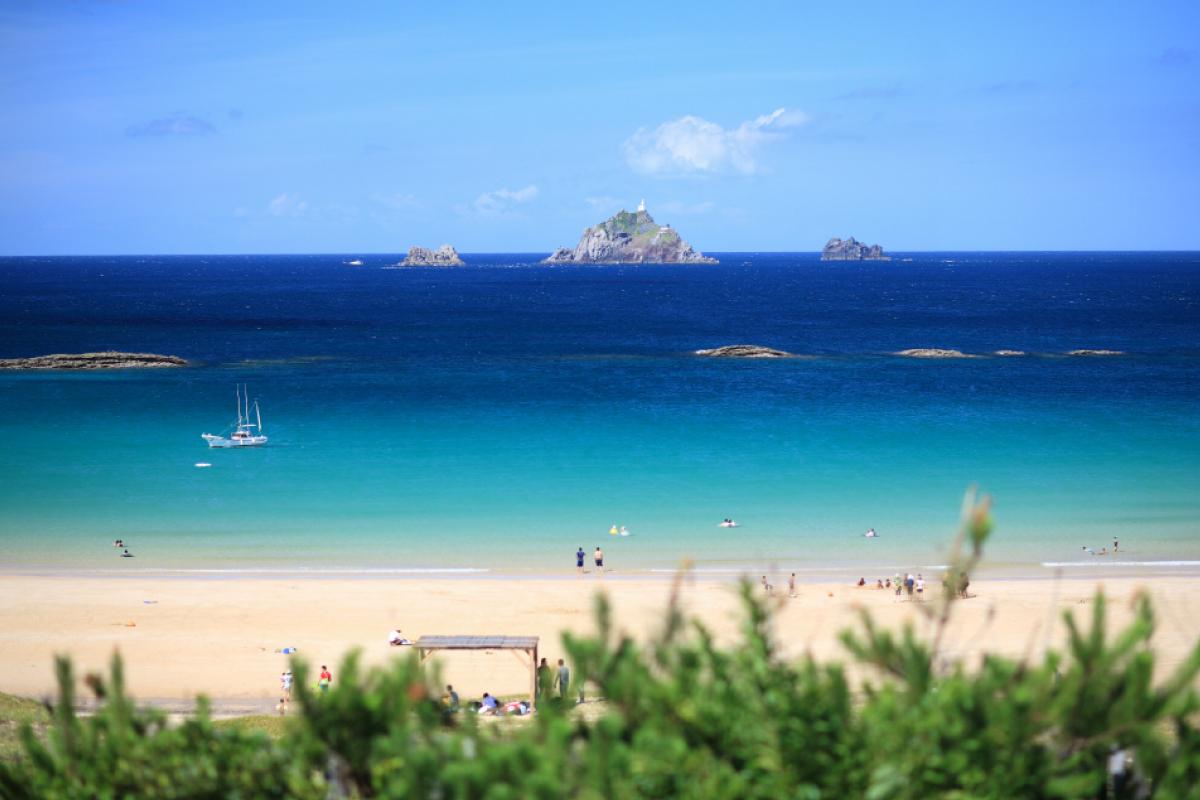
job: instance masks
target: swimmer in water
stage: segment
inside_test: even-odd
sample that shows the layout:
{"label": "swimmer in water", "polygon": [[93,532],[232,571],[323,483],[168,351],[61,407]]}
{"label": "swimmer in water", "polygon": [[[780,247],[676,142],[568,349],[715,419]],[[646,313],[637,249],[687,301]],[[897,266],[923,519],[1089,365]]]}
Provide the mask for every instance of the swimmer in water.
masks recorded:
{"label": "swimmer in water", "polygon": [[129,558],[134,557],[133,554],[130,553],[128,549],[124,549],[122,555],[121,553],[121,557],[125,558]]}
{"label": "swimmer in water", "polygon": [[619,532],[617,527],[614,523],[610,529],[609,534],[614,536],[618,535]]}

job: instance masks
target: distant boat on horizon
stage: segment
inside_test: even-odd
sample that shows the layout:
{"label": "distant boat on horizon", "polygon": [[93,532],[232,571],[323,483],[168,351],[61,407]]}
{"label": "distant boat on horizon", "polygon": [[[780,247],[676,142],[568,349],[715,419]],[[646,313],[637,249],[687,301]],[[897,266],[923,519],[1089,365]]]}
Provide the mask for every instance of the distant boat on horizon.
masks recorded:
{"label": "distant boat on horizon", "polygon": [[251,422],[248,392],[245,384],[236,386],[237,400],[237,418],[232,435],[228,437],[206,433],[202,434],[202,438],[207,442],[210,448],[223,448],[260,446],[267,443],[268,437],[262,433],[261,413],[257,400],[254,404],[255,421]]}
{"label": "distant boat on horizon", "polygon": [[345,265],[350,266],[361,266],[365,263],[360,259],[355,259],[344,262]]}

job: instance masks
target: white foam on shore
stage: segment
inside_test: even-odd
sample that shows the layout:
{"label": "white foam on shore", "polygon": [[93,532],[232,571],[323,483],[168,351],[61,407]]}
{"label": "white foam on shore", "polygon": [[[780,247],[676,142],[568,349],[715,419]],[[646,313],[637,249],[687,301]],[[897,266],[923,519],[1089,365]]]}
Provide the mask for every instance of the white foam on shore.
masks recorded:
{"label": "white foam on shore", "polygon": [[1041,566],[1054,568],[1063,567],[1134,567],[1191,567],[1200,566],[1200,561],[1194,560],[1137,561],[1106,561],[1096,560],[1094,561],[1068,562],[1042,562]]}
{"label": "white foam on shore", "polygon": [[[879,571],[887,571],[916,569],[933,571],[949,569],[949,565],[923,565],[915,567],[905,567],[873,565],[873,566],[848,565],[837,567],[797,567],[793,570],[799,573],[857,573],[863,570],[870,572]],[[688,569],[674,568],[651,568],[646,571],[650,573],[675,574],[682,571],[696,574],[737,575],[755,572],[760,572],[764,569],[775,571],[782,569],[792,570],[792,567],[781,567],[777,565],[765,566],[753,566],[722,568],[692,568]]]}
{"label": "white foam on shore", "polygon": [[[158,573],[209,574],[311,574],[319,575],[336,574],[354,575],[363,574],[473,574],[490,572],[488,568],[332,568],[310,567],[294,567],[292,568],[164,568],[151,570]],[[130,573],[122,570],[106,570],[110,572]]]}

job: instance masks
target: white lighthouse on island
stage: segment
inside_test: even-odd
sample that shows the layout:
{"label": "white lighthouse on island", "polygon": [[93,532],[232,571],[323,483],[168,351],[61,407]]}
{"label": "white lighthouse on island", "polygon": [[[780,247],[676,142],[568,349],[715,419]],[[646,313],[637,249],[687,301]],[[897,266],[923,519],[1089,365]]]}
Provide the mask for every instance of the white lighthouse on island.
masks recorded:
{"label": "white lighthouse on island", "polygon": [[642,213],[646,211],[646,206],[644,198],[639,202],[637,209],[637,213]]}

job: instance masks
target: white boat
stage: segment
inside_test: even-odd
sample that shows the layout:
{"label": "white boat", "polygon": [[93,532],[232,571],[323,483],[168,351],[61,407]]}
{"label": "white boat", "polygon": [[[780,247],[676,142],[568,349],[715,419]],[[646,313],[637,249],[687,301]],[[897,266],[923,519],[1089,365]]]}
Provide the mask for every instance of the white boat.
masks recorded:
{"label": "white boat", "polygon": [[361,266],[365,263],[360,259],[354,259],[350,261],[344,262],[345,265],[352,266]]}
{"label": "white boat", "polygon": [[222,448],[260,446],[266,444],[269,438],[262,433],[261,413],[256,400],[254,404],[256,422],[251,422],[248,394],[244,385],[238,385],[237,390],[237,409],[238,413],[233,432],[229,437],[207,433],[202,434],[202,438],[206,441],[211,448]]}
{"label": "white boat", "polygon": [[728,528],[740,527],[740,524],[730,518],[719,523],[719,527]]}

